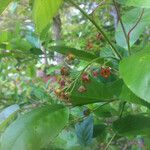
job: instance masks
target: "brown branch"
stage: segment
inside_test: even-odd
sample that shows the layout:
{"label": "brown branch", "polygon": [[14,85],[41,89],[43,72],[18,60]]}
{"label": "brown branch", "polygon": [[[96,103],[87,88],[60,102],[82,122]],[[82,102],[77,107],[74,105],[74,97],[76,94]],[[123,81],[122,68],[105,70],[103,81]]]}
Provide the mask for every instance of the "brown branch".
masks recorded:
{"label": "brown branch", "polygon": [[144,12],[144,10],[143,8],[140,16],[134,26],[129,30],[128,35],[128,39],[130,39],[130,35],[133,30],[134,30],[141,20],[143,16]]}

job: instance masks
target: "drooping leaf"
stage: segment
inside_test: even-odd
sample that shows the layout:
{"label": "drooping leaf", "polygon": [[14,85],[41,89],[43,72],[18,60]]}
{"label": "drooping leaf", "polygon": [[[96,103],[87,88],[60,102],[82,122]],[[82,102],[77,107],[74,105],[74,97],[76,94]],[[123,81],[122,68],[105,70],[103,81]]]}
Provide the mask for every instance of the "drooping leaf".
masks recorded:
{"label": "drooping leaf", "polygon": [[83,120],[83,122],[81,122],[77,124],[76,124],[75,128],[78,140],[80,144],[85,146],[91,143],[92,142],[93,134],[93,118],[94,117],[90,116],[89,117]]}
{"label": "drooping leaf", "polygon": [[148,135],[149,137],[150,133],[150,117],[148,117],[141,115],[129,115],[125,117],[117,120],[113,123],[113,127],[115,131],[116,130],[119,134],[127,136],[143,135]]}
{"label": "drooping leaf", "polygon": [[34,149],[39,150],[45,147],[52,140],[53,140],[64,127],[66,124],[68,120],[68,109],[61,105],[53,105],[49,106],[44,106],[40,108],[34,110],[21,116],[14,122],[8,127],[2,136],[1,144],[1,148],[0,149],[7,150],[17,150],[15,149],[24,150],[32,150]]}
{"label": "drooping leaf", "polygon": [[93,103],[100,102],[106,102],[116,98],[120,95],[122,87],[123,82],[121,81],[123,80],[117,80],[113,82],[107,83],[98,82],[96,79],[93,78],[92,77],[90,82],[85,84],[86,91],[84,92],[79,92],[78,88],[82,85],[80,81],[78,81],[73,90],[71,93],[71,101],[73,105],[81,105]]}
{"label": "drooping leaf", "polygon": [[[130,46],[131,46],[138,40],[140,35],[144,32],[146,26],[150,25],[150,11],[149,9],[145,9],[141,19],[137,25],[133,30],[134,25],[135,26],[143,11],[141,8],[135,8],[137,9],[133,9],[128,12],[123,16],[122,17],[123,22],[125,29],[128,35],[129,31],[130,33]],[[126,49],[127,49],[127,45],[125,37],[120,23],[119,22],[117,29],[116,28],[115,38],[118,45]]]}
{"label": "drooping leaf", "polygon": [[122,60],[120,64],[119,70],[120,74],[128,88],[139,97],[150,103],[150,84],[150,71],[149,73],[150,67],[150,52],[145,52],[143,51]]}
{"label": "drooping leaf", "polygon": [[142,7],[145,8],[150,8],[150,1],[148,0],[117,0],[119,3],[124,4],[128,6]]}
{"label": "drooping leaf", "polygon": [[2,13],[13,0],[0,0],[0,16]]}
{"label": "drooping leaf", "polygon": [[[51,49],[49,50],[55,51],[62,54],[66,55],[70,54],[70,53],[74,55],[78,58],[88,61],[92,61],[92,60],[97,58],[100,56],[97,56],[89,52],[88,52],[81,50],[80,50],[73,48],[65,46],[54,46],[49,48]],[[101,61],[103,62],[103,58]]]}
{"label": "drooping leaf", "polygon": [[35,23],[36,29],[37,32],[40,33],[49,25],[52,20],[52,19],[56,14],[59,8],[63,1],[64,0],[56,0],[58,1],[50,0],[36,0],[35,2],[34,0],[33,9],[33,18]]}

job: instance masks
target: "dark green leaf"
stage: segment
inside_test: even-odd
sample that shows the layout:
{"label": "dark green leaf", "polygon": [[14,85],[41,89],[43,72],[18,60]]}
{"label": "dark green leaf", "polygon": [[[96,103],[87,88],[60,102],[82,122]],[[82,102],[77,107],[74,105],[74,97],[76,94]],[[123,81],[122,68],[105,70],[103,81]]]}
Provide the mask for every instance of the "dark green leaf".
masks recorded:
{"label": "dark green leaf", "polygon": [[[63,46],[54,46],[49,48],[51,49],[49,50],[55,51],[62,54],[67,55],[71,53],[72,54],[81,59],[88,61],[92,61],[92,60],[97,58],[100,56],[97,56],[91,53],[81,50],[76,49],[74,48]],[[100,61],[103,62],[103,59]]]}
{"label": "dark green leaf", "polygon": [[99,117],[111,117],[114,115],[112,114],[116,112],[115,111],[110,105],[106,105],[102,107],[100,107],[94,111],[94,114]]}
{"label": "dark green leaf", "polygon": [[104,124],[96,124],[98,125],[94,125],[93,137],[95,138],[96,137],[101,137],[106,135],[106,125]]}
{"label": "dark green leaf", "polygon": [[34,110],[21,116],[14,122],[8,127],[2,136],[1,144],[1,148],[0,149],[5,150],[18,150],[16,149],[23,150],[32,150],[37,149],[35,150],[40,150],[46,146],[52,140],[53,140],[64,127],[66,124],[68,120],[68,109],[61,105],[52,105],[50,106],[44,106],[40,108]]}
{"label": "dark green leaf", "polygon": [[115,131],[116,130],[119,134],[128,136],[143,135],[148,135],[149,137],[150,133],[150,117],[148,117],[141,115],[130,115],[128,116],[127,116],[123,118],[119,119],[113,123],[113,127]]}

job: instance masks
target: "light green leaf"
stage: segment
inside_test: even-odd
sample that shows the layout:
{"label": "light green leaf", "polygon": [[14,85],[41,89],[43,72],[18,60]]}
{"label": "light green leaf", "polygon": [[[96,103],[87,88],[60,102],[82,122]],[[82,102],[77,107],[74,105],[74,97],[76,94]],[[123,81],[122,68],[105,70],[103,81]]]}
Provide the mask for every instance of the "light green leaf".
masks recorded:
{"label": "light green leaf", "polygon": [[15,116],[19,109],[19,107],[16,103],[15,105],[12,105],[4,109],[0,114],[0,130],[4,128],[8,123],[8,121],[9,123],[14,116]]}
{"label": "light green leaf", "polygon": [[144,52],[144,50],[141,54],[141,52],[124,59],[125,60],[121,61],[119,69],[120,73],[120,74],[128,88],[139,97],[150,103],[150,68],[150,52]]}
{"label": "light green leaf", "polygon": [[0,16],[7,7],[13,0],[0,0]]}
{"label": "light green leaf", "polygon": [[142,7],[146,8],[150,8],[150,0],[117,0],[119,3],[124,4],[128,6]]}
{"label": "light green leaf", "polygon": [[57,1],[51,0],[36,0],[35,2],[34,0],[33,9],[33,18],[35,23],[36,29],[37,32],[40,33],[49,25],[52,19],[56,14],[59,8],[62,3],[63,0],[55,0]]}
{"label": "light green leaf", "polygon": [[49,106],[44,106],[40,108],[34,110],[21,116],[14,122],[8,127],[2,136],[1,145],[0,149],[5,150],[32,150],[37,149],[35,150],[40,150],[46,146],[50,141],[54,140],[54,139],[64,127],[66,124],[68,120],[69,115],[68,114],[68,109],[61,105],[53,105]]}
{"label": "light green leaf", "polygon": [[3,43],[3,44],[7,44],[9,41],[10,43],[10,41],[13,37],[13,36],[12,32],[8,31],[4,30],[6,31],[1,31],[0,34],[0,44]]}
{"label": "light green leaf", "polygon": [[[146,26],[150,25],[150,9],[145,9],[142,18],[135,28],[130,32],[130,46],[131,46],[138,40],[140,35],[144,32]],[[122,17],[123,22],[125,29],[127,33],[128,34],[130,30],[134,27],[137,22],[137,21],[141,15],[142,11],[142,9],[138,8],[134,9],[133,9],[128,12],[123,16]],[[117,29],[116,28],[115,38],[118,45],[126,49],[127,49],[127,45],[125,37],[120,23],[119,22]]]}
{"label": "light green leaf", "polygon": [[119,119],[113,123],[113,127],[115,131],[116,130],[119,134],[127,136],[143,135],[148,135],[149,137],[150,133],[150,117],[148,117],[141,115],[129,115],[123,118]]}

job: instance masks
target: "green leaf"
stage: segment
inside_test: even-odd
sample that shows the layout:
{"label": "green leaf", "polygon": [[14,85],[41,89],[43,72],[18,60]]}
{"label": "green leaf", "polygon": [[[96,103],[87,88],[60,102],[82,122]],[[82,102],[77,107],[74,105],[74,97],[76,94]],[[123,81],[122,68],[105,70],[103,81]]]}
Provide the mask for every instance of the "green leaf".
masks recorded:
{"label": "green leaf", "polygon": [[[131,46],[138,40],[140,35],[145,31],[145,27],[149,25],[150,25],[150,11],[149,9],[145,9],[142,18],[138,24],[130,33],[130,46]],[[133,9],[128,12],[123,16],[122,17],[123,22],[125,29],[127,33],[128,34],[130,30],[134,27],[137,22],[137,21],[141,15],[142,11],[142,9],[138,8],[134,9]],[[125,37],[120,23],[119,22],[117,29],[116,28],[115,38],[118,45],[126,49],[127,49],[127,45]]]}
{"label": "green leaf", "polygon": [[119,134],[127,136],[143,135],[148,135],[149,137],[150,133],[150,117],[148,117],[141,115],[129,115],[125,117],[117,120],[113,123],[113,127],[115,131],[116,130]]}
{"label": "green leaf", "polygon": [[0,0],[0,16],[7,7],[13,0]]}
{"label": "green leaf", "polygon": [[36,0],[35,2],[34,0],[33,9],[33,18],[35,23],[36,29],[37,32],[40,33],[49,25],[52,19],[56,14],[59,8],[63,1],[64,0],[56,0],[58,1],[50,0]]}
{"label": "green leaf", "polygon": [[99,117],[104,117],[102,118],[106,117],[104,118],[111,117],[112,117],[115,112],[116,114],[116,112],[110,105],[106,105],[102,107],[100,107],[94,111],[94,114]]}
{"label": "green leaf", "polygon": [[80,144],[85,146],[91,143],[92,142],[93,134],[93,125],[94,121],[92,116],[88,116],[90,117],[84,119],[83,122],[77,123],[75,127],[76,132],[78,139],[78,140]]}
{"label": "green leaf", "polygon": [[0,34],[0,43],[2,43],[7,44],[13,37],[13,33],[9,31],[1,31]]}
{"label": "green leaf", "polygon": [[67,55],[71,53],[72,54],[78,58],[88,61],[92,61],[92,60],[97,58],[98,57],[100,56],[97,56],[91,53],[81,50],[80,50],[73,48],[65,46],[54,46],[49,48],[51,49],[49,50],[55,51],[64,55]]}
{"label": "green leaf", "polygon": [[98,82],[96,79],[92,78],[91,77],[91,81],[88,83],[84,85],[86,89],[86,92],[80,93],[78,90],[81,85],[82,85],[79,80],[71,93],[71,101],[73,105],[81,105],[93,103],[100,102],[107,102],[118,97],[120,95],[123,83],[121,79],[120,81],[119,79],[113,82],[107,83]]}
{"label": "green leaf", "polygon": [[106,125],[104,124],[97,124],[95,125],[94,126],[93,136],[94,138],[97,137],[101,137],[101,138],[105,136],[106,134]]}
{"label": "green leaf", "polygon": [[150,8],[150,0],[117,0],[119,3],[124,4],[128,6],[142,7],[146,8]]}
{"label": "green leaf", "polygon": [[150,67],[150,52],[142,52],[138,53],[122,60],[119,68],[120,74],[128,88],[139,97],[150,103],[150,84],[150,71],[149,73]]}
{"label": "green leaf", "polygon": [[40,108],[34,110],[30,112],[20,116],[19,118],[8,127],[2,136],[1,143],[1,147],[0,149],[7,150],[18,150],[16,149],[23,150],[32,150],[37,149],[35,150],[40,150],[46,146],[50,141],[54,140],[54,139],[64,127],[66,124],[68,120],[69,114],[68,109],[61,105],[53,105],[49,106],[44,106]]}
{"label": "green leaf", "polygon": [[121,99],[121,100],[133,103],[137,104],[142,105],[150,109],[150,103],[149,103],[142,99],[138,97],[125,85],[123,85],[121,95],[120,93],[119,99]]}

